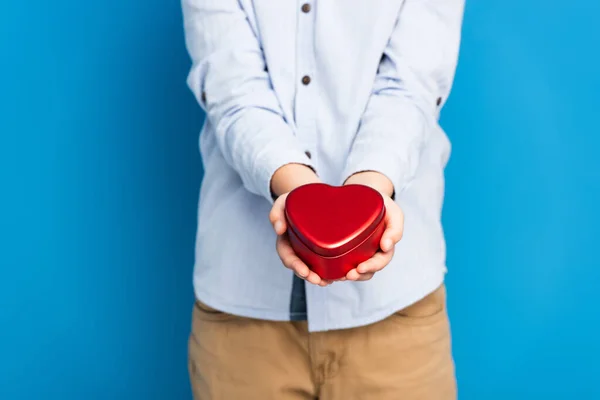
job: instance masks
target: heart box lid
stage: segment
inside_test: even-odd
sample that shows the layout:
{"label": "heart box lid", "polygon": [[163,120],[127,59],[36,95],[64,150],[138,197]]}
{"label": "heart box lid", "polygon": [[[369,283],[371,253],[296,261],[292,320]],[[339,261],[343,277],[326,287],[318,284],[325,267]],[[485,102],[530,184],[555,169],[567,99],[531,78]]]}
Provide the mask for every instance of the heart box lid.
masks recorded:
{"label": "heart box lid", "polygon": [[324,257],[334,257],[339,256],[351,250],[360,244],[371,235],[382,221],[385,215],[385,208],[383,198],[379,192],[367,186],[359,185],[332,186],[321,183],[302,185],[290,192],[287,197],[285,211],[289,227],[309,249],[315,253]]}

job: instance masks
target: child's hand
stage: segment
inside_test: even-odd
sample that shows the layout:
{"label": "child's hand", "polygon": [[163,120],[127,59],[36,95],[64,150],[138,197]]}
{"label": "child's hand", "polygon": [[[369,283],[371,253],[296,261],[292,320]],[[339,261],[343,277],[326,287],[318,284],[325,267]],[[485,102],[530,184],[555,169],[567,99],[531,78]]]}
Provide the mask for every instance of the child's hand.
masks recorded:
{"label": "child's hand", "polygon": [[371,279],[375,273],[387,266],[392,259],[394,253],[395,245],[401,240],[403,232],[403,223],[404,221],[403,214],[399,206],[387,195],[383,195],[386,209],[385,224],[385,229],[380,244],[381,251],[378,251],[374,256],[360,264],[354,269],[347,273],[346,279],[356,281],[363,281]]}
{"label": "child's hand", "polygon": [[402,239],[404,224],[404,215],[398,204],[392,200],[391,196],[394,191],[393,185],[388,178],[381,174],[373,171],[369,171],[356,174],[350,177],[344,184],[361,184],[372,187],[380,192],[383,196],[386,209],[385,224],[385,229],[380,242],[380,246],[381,250],[368,260],[363,262],[354,269],[348,272],[346,276],[346,280],[359,281],[363,281],[371,279],[375,273],[387,266],[392,259],[394,253],[395,245]]}
{"label": "child's hand", "polygon": [[332,282],[320,278],[315,272],[311,271],[308,267],[295,253],[289,241],[287,233],[287,225],[285,217],[285,201],[288,194],[286,193],[277,198],[270,213],[270,220],[273,225],[275,231],[278,235],[276,245],[277,252],[284,266],[292,270],[299,277],[315,285],[326,286]]}
{"label": "child's hand", "polygon": [[269,216],[270,220],[277,235],[276,247],[277,252],[285,267],[289,268],[299,277],[315,285],[326,286],[332,282],[323,280],[306,266],[295,253],[291,246],[287,233],[287,225],[285,217],[285,201],[289,192],[297,187],[307,184],[320,182],[320,180],[313,170],[307,166],[300,164],[287,164],[277,170],[273,176],[271,183],[271,188],[272,192],[277,198],[274,203]]}

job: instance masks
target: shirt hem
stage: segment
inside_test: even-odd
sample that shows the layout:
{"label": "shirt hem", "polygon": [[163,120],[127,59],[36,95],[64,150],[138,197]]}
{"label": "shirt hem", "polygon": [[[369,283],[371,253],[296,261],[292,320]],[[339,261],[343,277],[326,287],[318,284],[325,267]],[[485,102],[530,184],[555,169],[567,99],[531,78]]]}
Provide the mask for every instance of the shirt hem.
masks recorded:
{"label": "shirt hem", "polygon": [[[325,326],[319,324],[311,326],[309,317],[309,332],[319,332],[333,330],[338,330],[356,328],[380,322],[406,307],[418,301],[434,291],[443,283],[447,270],[445,266],[436,271],[436,273],[428,275],[417,284],[413,285],[414,290],[402,292],[404,295],[397,298],[393,301],[389,302],[387,306],[375,312],[369,312],[366,316],[349,319],[343,322],[328,320]],[[225,313],[247,318],[281,322],[289,322],[295,320],[289,311],[284,311],[280,312],[245,306],[238,306],[229,304],[218,297],[204,291],[195,290],[195,295],[196,299],[210,307]]]}
{"label": "shirt hem", "polygon": [[[385,307],[376,312],[370,312],[364,317],[351,318],[344,322],[328,320],[326,326],[309,326],[309,332],[320,332],[332,330],[338,330],[356,328],[369,325],[380,322],[391,316],[397,312],[417,302],[432,293],[444,283],[446,271],[445,267],[435,274],[429,275],[421,281],[421,285],[414,285],[419,289],[408,292],[404,292],[405,295],[391,302]],[[433,279],[431,275],[437,275]]]}
{"label": "shirt hem", "polygon": [[279,312],[251,307],[245,306],[237,306],[228,304],[215,296],[205,292],[200,293],[199,291],[195,291],[195,295],[196,299],[210,307],[225,313],[247,318],[258,319],[273,321],[291,321],[290,312]]}

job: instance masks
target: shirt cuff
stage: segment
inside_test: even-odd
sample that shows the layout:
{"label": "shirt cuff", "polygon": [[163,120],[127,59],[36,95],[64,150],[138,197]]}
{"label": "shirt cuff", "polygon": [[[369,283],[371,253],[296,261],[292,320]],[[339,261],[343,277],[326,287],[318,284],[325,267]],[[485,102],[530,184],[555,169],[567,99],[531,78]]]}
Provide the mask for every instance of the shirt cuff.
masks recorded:
{"label": "shirt cuff", "polygon": [[300,164],[305,165],[314,171],[315,169],[310,160],[304,152],[297,150],[284,150],[277,148],[263,153],[256,161],[254,174],[255,180],[254,184],[259,194],[268,200],[272,204],[276,200],[276,196],[271,192],[271,181],[273,176],[278,169],[288,164]]}
{"label": "shirt cuff", "polygon": [[405,188],[409,180],[407,169],[403,163],[398,158],[398,154],[380,151],[370,154],[375,154],[375,156],[362,157],[353,151],[348,160],[348,162],[342,176],[344,182],[351,176],[357,173],[371,171],[379,173],[385,176],[392,182],[393,188],[392,199]]}

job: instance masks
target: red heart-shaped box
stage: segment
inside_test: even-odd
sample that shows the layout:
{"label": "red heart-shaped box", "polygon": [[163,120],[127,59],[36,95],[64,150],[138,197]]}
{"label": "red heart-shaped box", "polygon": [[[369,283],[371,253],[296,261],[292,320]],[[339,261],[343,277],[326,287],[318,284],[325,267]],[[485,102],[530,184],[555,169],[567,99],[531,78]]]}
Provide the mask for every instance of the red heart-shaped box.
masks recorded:
{"label": "red heart-shaped box", "polygon": [[381,237],[385,228],[384,224],[385,210],[383,198],[379,192],[367,186],[361,185],[347,185],[338,187],[320,183],[302,185],[290,192],[286,199],[285,213],[288,226],[288,233],[292,247],[296,253],[308,267],[324,279],[331,280],[340,279],[362,262],[370,258],[379,250]]}

